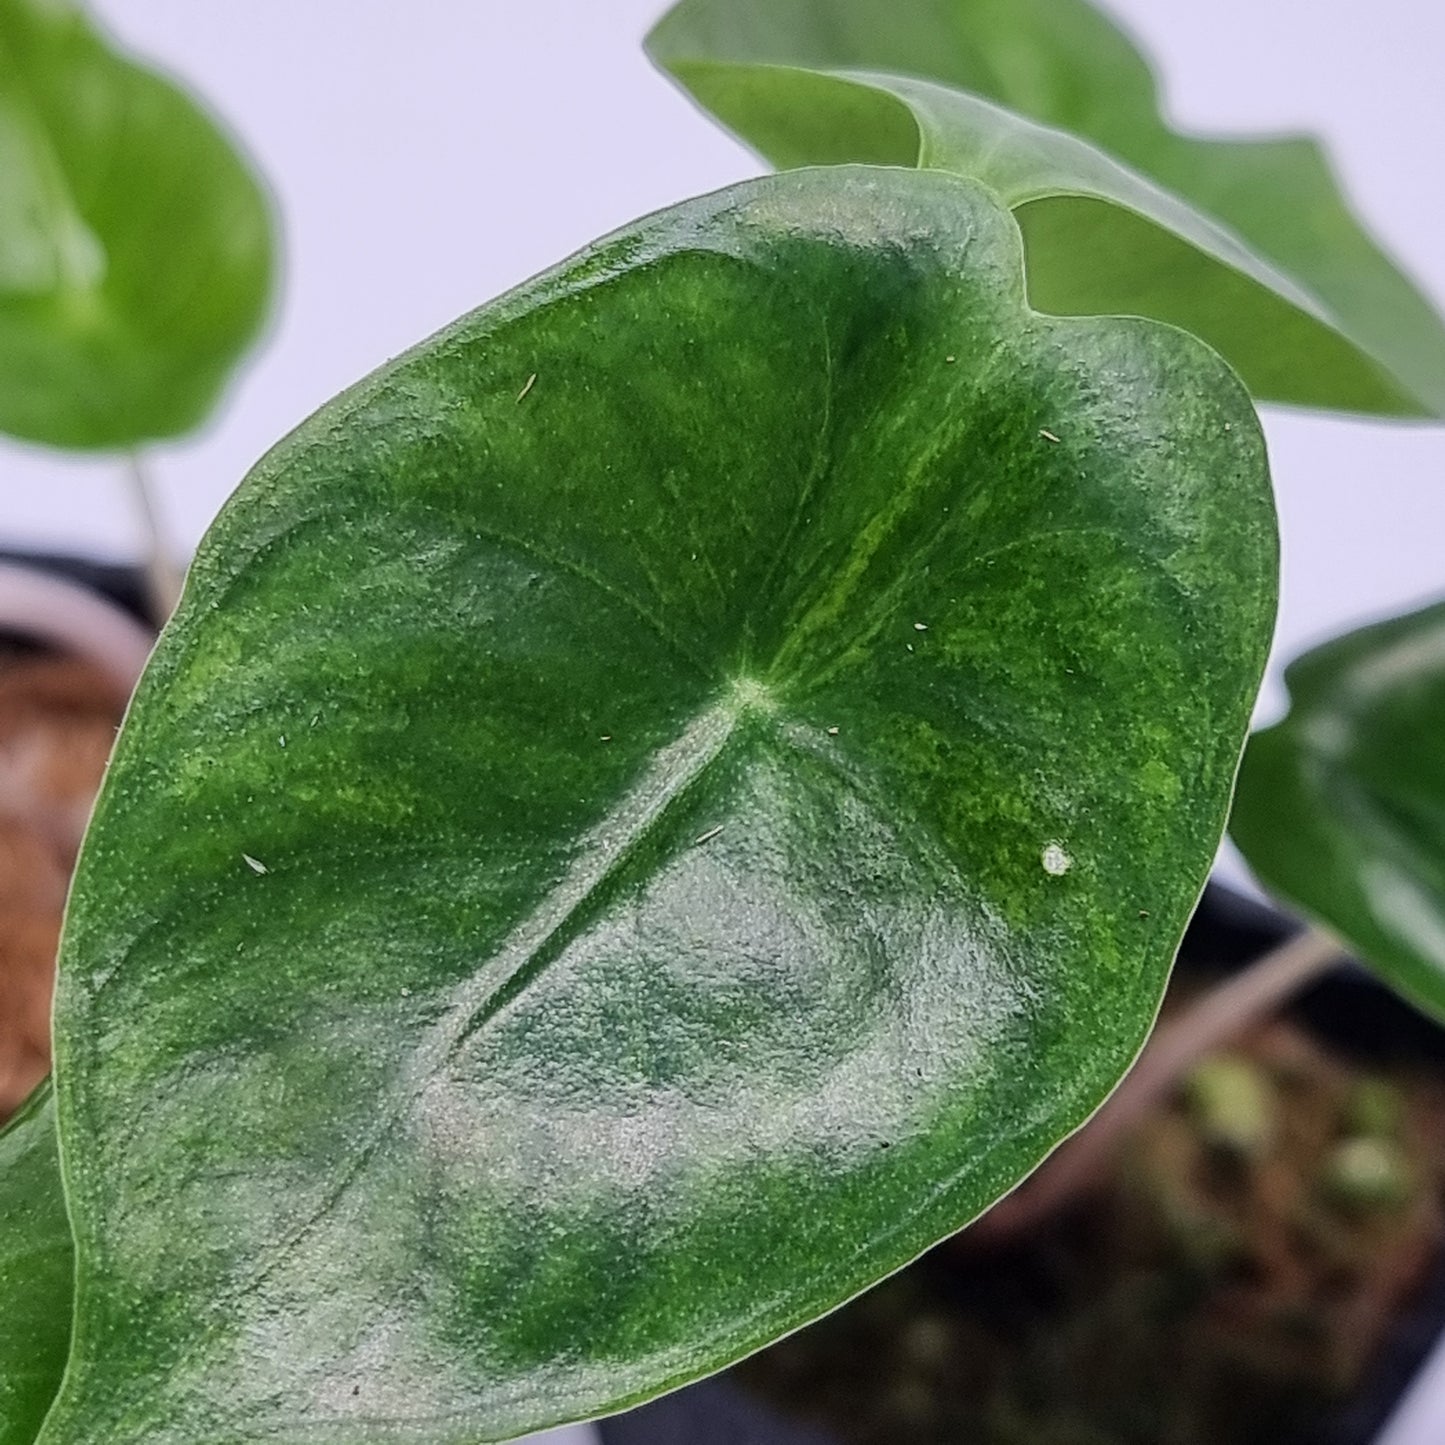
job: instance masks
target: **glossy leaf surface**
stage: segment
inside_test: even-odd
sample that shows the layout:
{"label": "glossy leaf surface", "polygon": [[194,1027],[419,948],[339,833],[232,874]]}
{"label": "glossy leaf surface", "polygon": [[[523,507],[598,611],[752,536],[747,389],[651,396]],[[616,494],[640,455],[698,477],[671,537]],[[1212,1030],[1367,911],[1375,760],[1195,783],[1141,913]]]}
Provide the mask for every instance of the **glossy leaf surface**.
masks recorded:
{"label": "glossy leaf surface", "polygon": [[57,1157],[54,1100],[46,1083],[0,1133],[0,1445],[31,1445],[59,1386],[69,1346],[73,1281],[73,1255]]}
{"label": "glossy leaf surface", "polygon": [[681,0],[648,38],[653,58],[723,122],[779,167],[853,160],[951,170],[983,181],[1015,211],[1026,240],[1031,302],[1056,314],[1140,314],[1171,322],[1210,341],[1264,400],[1391,415],[1445,415],[1445,323],[1353,218],[1318,144],[1302,138],[1212,142],[1178,134],[1163,124],[1155,80],[1133,44],[1085,0]]}
{"label": "glossy leaf surface", "polygon": [[1218,837],[1272,618],[1274,539],[1262,446],[1244,388],[1206,347],[1152,322],[1045,321],[1024,307],[1017,228],[979,188],[947,176],[849,168],[758,181],[641,222],[454,326],[336,400],[259,465],[206,541],[126,725],[79,868],[64,948],[57,1029],[67,1176],[82,1267],[77,1353],[45,1445],[212,1440],[476,1442],[622,1406],[720,1366],[859,1290],[983,1209],[1089,1113],[1138,1049]]}
{"label": "glossy leaf surface", "polygon": [[1253,869],[1270,889],[1341,937],[1392,984],[1429,1012],[1445,1019],[1445,603],[1338,637],[1297,660],[1285,673],[1292,705],[1286,720],[1250,739],[1230,829]]}
{"label": "glossy leaf surface", "polygon": [[254,176],[213,122],[178,88],[113,51],[70,0],[0,0],[0,431],[65,448],[119,447],[188,430],[202,420],[264,319],[272,278],[272,228],[269,208]]}

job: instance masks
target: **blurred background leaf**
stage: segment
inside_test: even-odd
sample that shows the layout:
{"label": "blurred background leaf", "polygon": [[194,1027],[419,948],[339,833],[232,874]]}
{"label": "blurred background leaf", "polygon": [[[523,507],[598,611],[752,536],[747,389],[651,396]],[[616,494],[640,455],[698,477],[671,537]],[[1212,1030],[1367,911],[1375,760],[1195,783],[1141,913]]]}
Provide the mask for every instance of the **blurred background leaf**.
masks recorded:
{"label": "blurred background leaf", "polygon": [[239,359],[256,337],[267,313],[274,267],[273,220],[269,203],[252,170],[217,126],[180,88],[113,51],[70,0],[0,0],[0,431],[62,448],[120,448],[185,432],[204,420]]}
{"label": "blurred background leaf", "polygon": [[1285,673],[1292,704],[1286,720],[1250,739],[1239,779],[1230,832],[1260,879],[1298,910],[1326,925],[1398,989],[1435,1016],[1445,1018],[1445,602],[1353,632],[1300,657]]}
{"label": "blurred background leaf", "polygon": [[1445,416],[1445,327],[1425,297],[1379,248],[1350,211],[1319,145],[1305,137],[1211,142],[1175,133],[1162,121],[1156,83],[1144,58],[1120,30],[1084,0],[681,0],[649,36],[649,51],[698,101],[771,161],[782,167],[850,160],[944,168],[981,179],[1014,208],[1026,239],[1030,298],[1039,309],[1056,314],[1144,314],[1179,325],[1209,341],[1236,367],[1260,400],[1383,415]]}

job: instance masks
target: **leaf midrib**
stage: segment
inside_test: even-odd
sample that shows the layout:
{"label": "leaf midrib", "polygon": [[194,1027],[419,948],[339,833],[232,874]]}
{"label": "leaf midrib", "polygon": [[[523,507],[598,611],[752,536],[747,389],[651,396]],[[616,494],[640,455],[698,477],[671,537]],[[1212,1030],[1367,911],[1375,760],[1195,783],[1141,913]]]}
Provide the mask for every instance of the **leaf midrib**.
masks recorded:
{"label": "leaf midrib", "polygon": [[[771,710],[771,700],[756,683],[738,679],[723,698],[701,711],[676,741],[659,754],[632,789],[580,843],[573,866],[491,954],[488,964],[458,987],[446,1012],[412,1051],[402,1084],[389,1108],[379,1111],[372,1133],[318,1203],[278,1242],[244,1285],[214,1300],[212,1321],[195,1333],[173,1363],[178,1368],[191,1360],[224,1328],[233,1307],[262,1288],[325,1219],[362,1177],[371,1159],[459,1048],[482,1029],[546,969],[588,923],[609,882],[617,877],[704,777],[748,717]],[[127,1402],[131,1418],[152,1425],[162,1418],[151,1409],[166,1381],[158,1379]],[[601,848],[587,846],[601,839]]]}
{"label": "leaf midrib", "polygon": [[728,695],[699,713],[674,742],[657,754],[633,787],[580,842],[569,870],[493,952],[486,966],[461,984],[450,1008],[416,1052],[416,1070],[427,1080],[470,1038],[514,1000],[585,928],[599,900],[670,814],[698,785],[750,713],[767,710],[771,702],[754,683],[735,682]]}

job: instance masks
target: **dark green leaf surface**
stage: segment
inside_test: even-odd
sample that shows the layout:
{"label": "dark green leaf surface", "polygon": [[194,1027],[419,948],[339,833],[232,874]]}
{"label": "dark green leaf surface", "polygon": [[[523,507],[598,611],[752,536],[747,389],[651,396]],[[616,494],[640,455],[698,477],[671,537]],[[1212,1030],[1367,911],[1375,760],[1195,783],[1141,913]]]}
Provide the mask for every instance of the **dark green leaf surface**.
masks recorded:
{"label": "dark green leaf surface", "polygon": [[119,447],[188,430],[202,420],[263,321],[270,290],[273,238],[269,208],[253,175],[215,126],[178,88],[110,50],[70,0],[0,0],[0,431],[52,445],[77,448]]}
{"label": "dark green leaf surface", "polygon": [[1309,139],[1210,141],[1176,134],[1162,122],[1155,80],[1142,56],[1119,30],[1083,0],[682,0],[651,33],[649,51],[699,102],[781,168],[852,160],[946,169],[981,180],[1015,211],[1027,245],[1030,301],[1040,310],[1060,314],[1138,314],[1168,321],[1205,338],[1233,364],[1260,399],[1386,415],[1445,416],[1445,323],[1360,226],[1345,202],[1320,147]]}
{"label": "dark green leaf surface", "polygon": [[0,1445],[31,1445],[59,1386],[70,1340],[73,1257],[56,1148],[55,1109],[49,1084],[44,1085],[0,1133]]}
{"label": "dark green leaf surface", "polygon": [[720,1366],[860,1290],[987,1206],[1092,1110],[1138,1049],[1219,834],[1273,615],[1273,521],[1261,441],[1244,389],[1206,347],[1152,322],[1045,321],[1024,308],[1017,228],[980,189],[949,176],[848,167],[759,181],[639,223],[436,337],[332,403],[259,465],[206,542],[127,723],[80,866],[64,944],[57,1030],[65,1154],[82,1271],[77,1353],[45,1445],[491,1440],[628,1404]]}
{"label": "dark green leaf surface", "polygon": [[1445,1019],[1445,607],[1444,603],[1337,638],[1297,660],[1286,672],[1292,707],[1285,721],[1252,737],[1244,761],[1230,830],[1254,870],[1269,888],[1341,937],[1394,986],[1428,1011]]}

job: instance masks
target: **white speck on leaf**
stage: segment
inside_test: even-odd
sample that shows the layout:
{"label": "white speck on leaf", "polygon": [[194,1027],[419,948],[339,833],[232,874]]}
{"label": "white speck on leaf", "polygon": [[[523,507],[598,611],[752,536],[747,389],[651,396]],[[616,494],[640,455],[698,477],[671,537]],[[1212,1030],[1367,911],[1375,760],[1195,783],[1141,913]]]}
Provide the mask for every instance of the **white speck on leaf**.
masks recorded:
{"label": "white speck on leaf", "polygon": [[285,735],[280,735],[279,742],[280,747],[284,749],[287,744]]}
{"label": "white speck on leaf", "polygon": [[723,825],[719,824],[703,834],[695,840],[694,847],[706,843],[723,831]]}
{"label": "white speck on leaf", "polygon": [[258,875],[265,875],[269,871],[266,865],[251,855],[243,853],[242,857],[244,861],[252,871]]}
{"label": "white speck on leaf", "polygon": [[1055,433],[1046,428],[1040,428],[1040,436],[1052,443],[1058,444],[1061,440]]}
{"label": "white speck on leaf", "polygon": [[529,377],[516,399],[518,403],[524,400],[532,390],[536,383],[539,375],[533,372]]}
{"label": "white speck on leaf", "polygon": [[913,625],[915,631],[922,632],[928,630],[927,624],[920,622],[915,622]]}
{"label": "white speck on leaf", "polygon": [[827,730],[828,736],[837,736],[839,733],[839,728],[836,726],[830,726]]}
{"label": "white speck on leaf", "polygon": [[1056,842],[1051,842],[1044,847],[1041,856],[1042,867],[1047,874],[1054,877],[1064,876],[1072,866],[1073,860],[1064,848]]}

